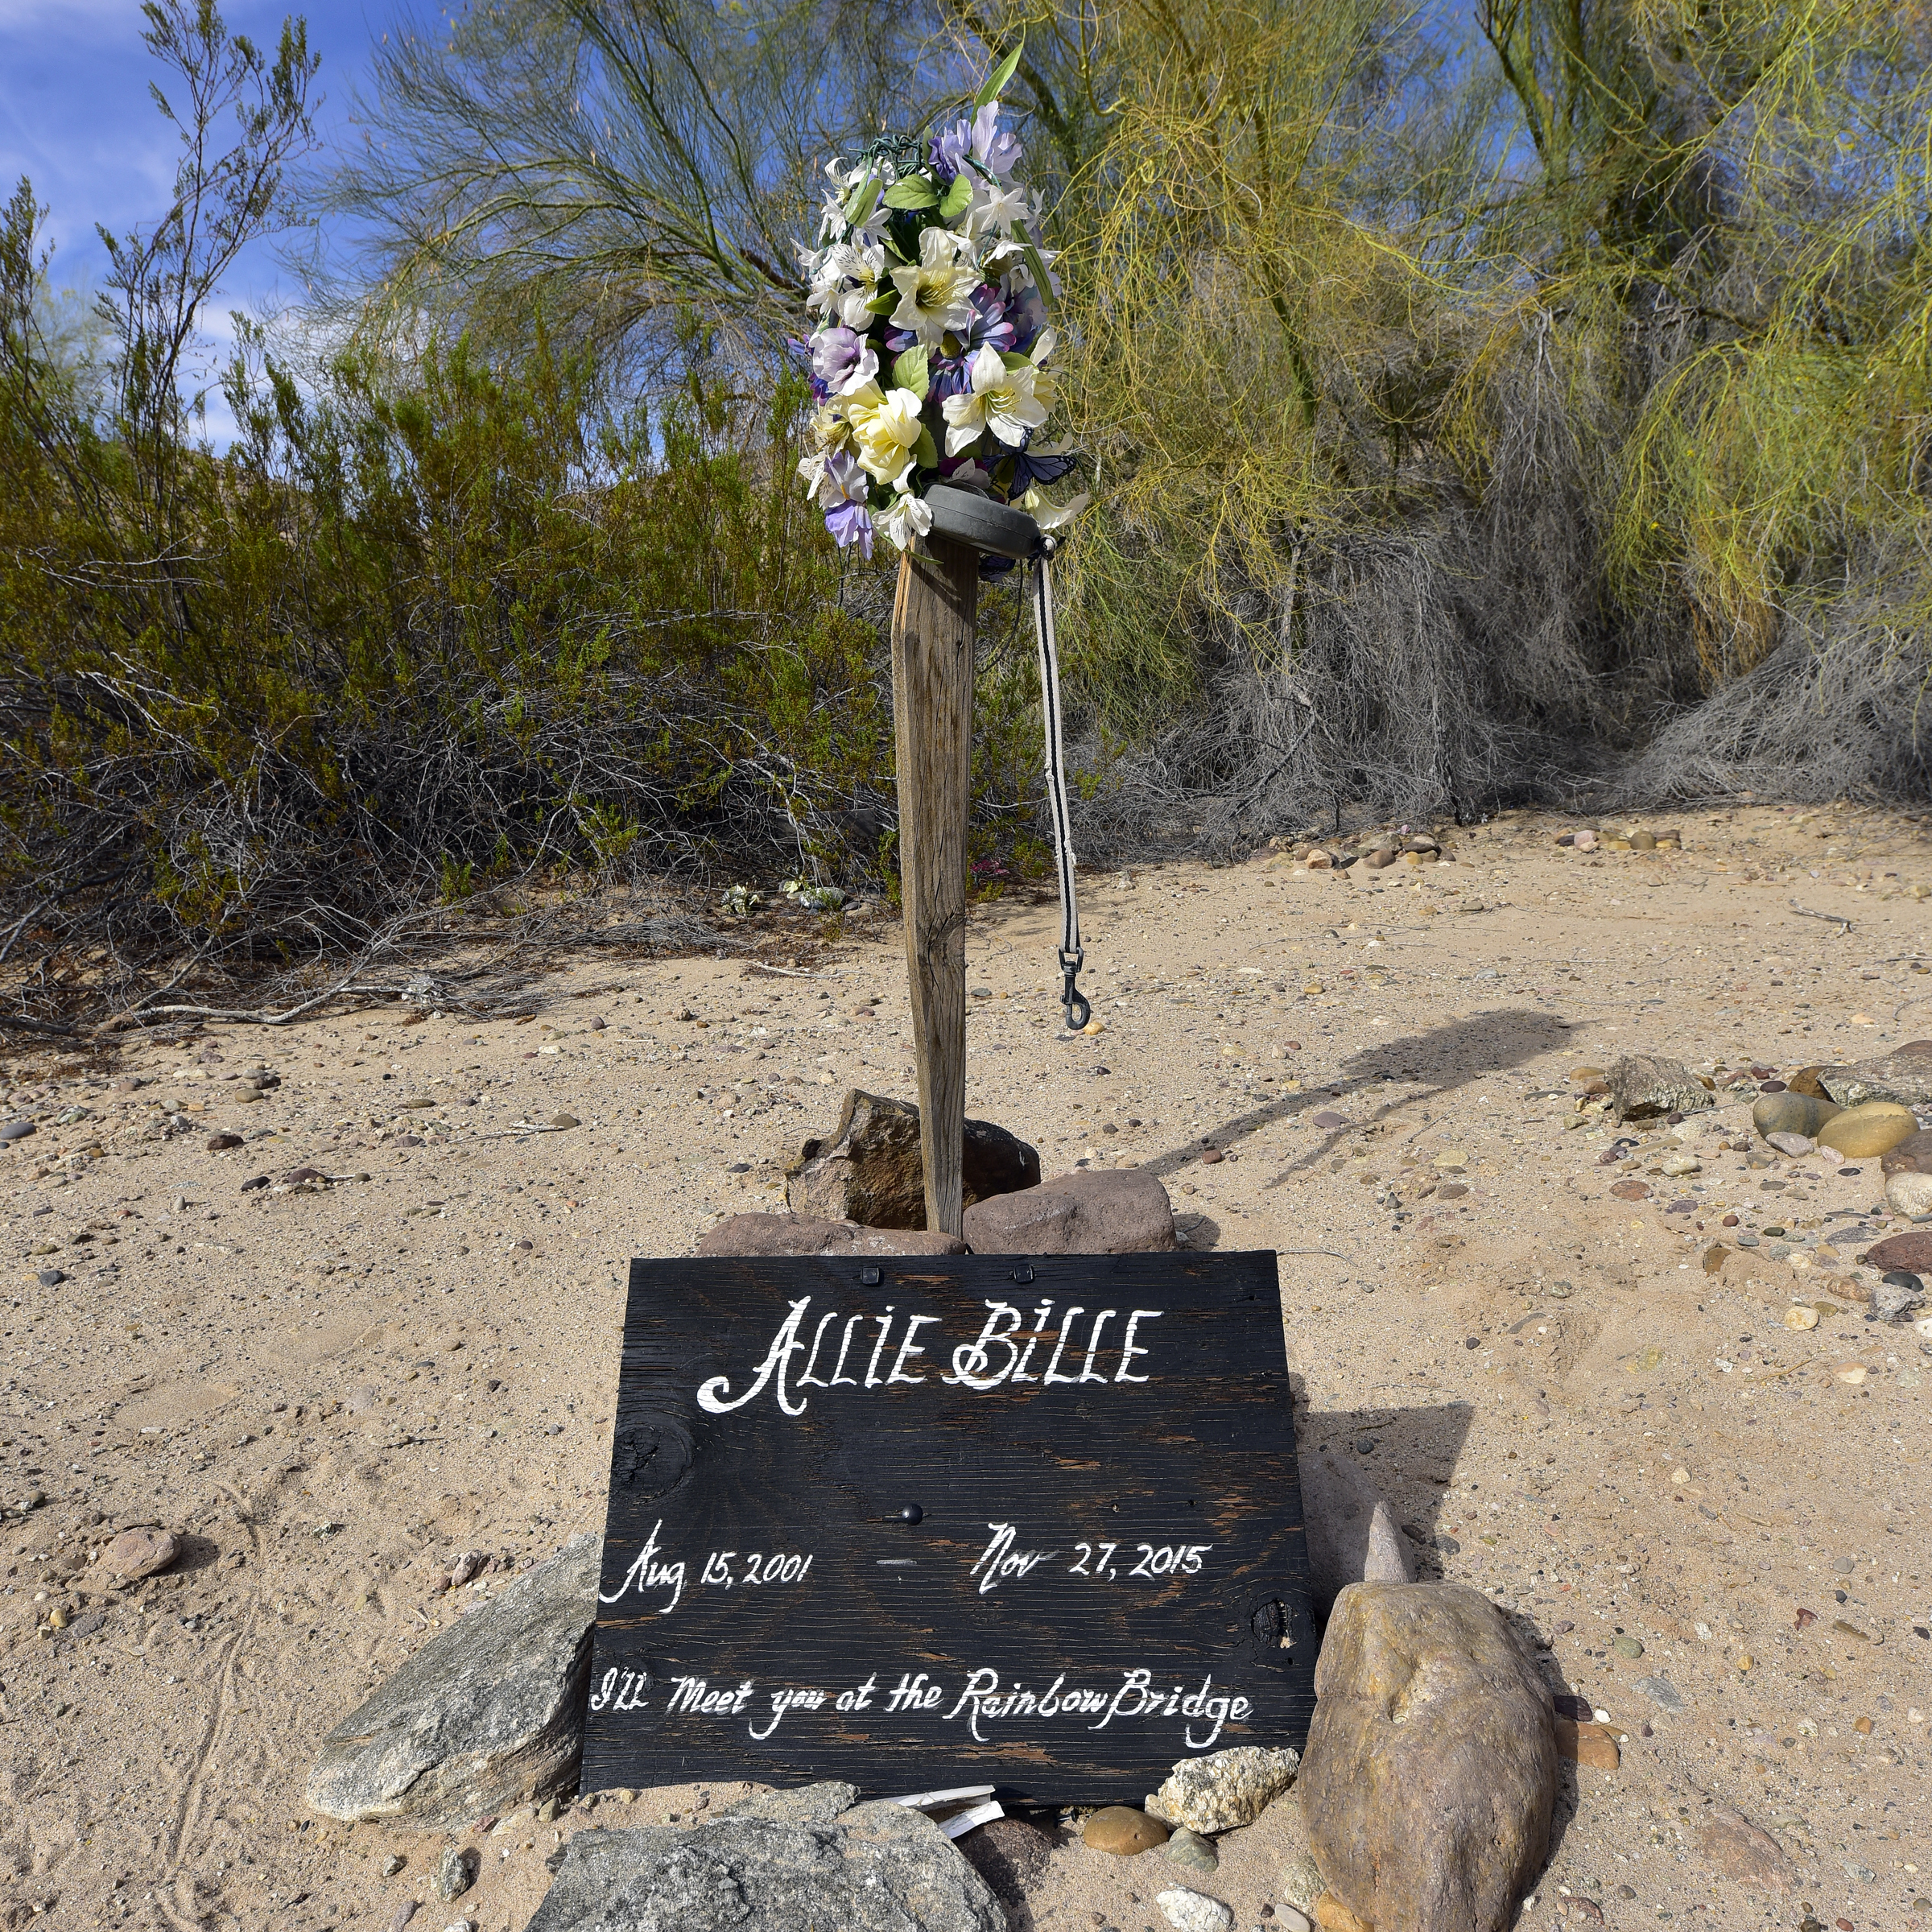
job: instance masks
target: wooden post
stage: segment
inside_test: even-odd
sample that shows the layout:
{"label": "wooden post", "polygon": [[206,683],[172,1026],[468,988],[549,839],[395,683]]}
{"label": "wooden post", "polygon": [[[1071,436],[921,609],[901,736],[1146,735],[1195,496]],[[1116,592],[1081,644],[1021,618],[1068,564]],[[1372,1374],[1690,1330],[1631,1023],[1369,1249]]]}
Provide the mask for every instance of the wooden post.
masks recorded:
{"label": "wooden post", "polygon": [[967,851],[977,552],[935,535],[927,539],[928,556],[902,555],[893,622],[892,649],[902,889],[917,1068],[927,1227],[956,1236],[961,1233],[964,1085]]}

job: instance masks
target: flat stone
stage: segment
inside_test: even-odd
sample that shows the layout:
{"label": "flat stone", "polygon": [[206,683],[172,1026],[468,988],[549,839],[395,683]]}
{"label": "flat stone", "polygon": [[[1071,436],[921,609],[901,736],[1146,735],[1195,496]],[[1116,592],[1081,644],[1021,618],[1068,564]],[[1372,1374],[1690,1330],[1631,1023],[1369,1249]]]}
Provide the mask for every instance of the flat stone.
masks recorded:
{"label": "flat stone", "polygon": [[724,1818],[692,1829],[583,1830],[568,1839],[555,1880],[528,1925],[527,1932],[1006,1932],[1006,1914],[989,1887],[929,1818],[892,1802],[883,1800],[845,1811],[830,1822],[799,1824],[751,1814]]}
{"label": "flat stone", "polygon": [[1612,1770],[1618,1769],[1621,1757],[1616,1740],[1599,1725],[1558,1716],[1555,1720],[1556,1748],[1559,1757],[1583,1766]]}
{"label": "flat stone", "polygon": [[[807,1139],[786,1172],[786,1204],[796,1212],[832,1221],[852,1221],[869,1228],[923,1230],[926,1224],[919,1109],[914,1104],[854,1089],[847,1093],[837,1124],[830,1137]],[[986,1121],[966,1121],[961,1174],[965,1205],[1038,1185],[1042,1173],[1037,1150],[1005,1129]]]}
{"label": "flat stone", "polygon": [[1876,1243],[1857,1258],[1865,1265],[1885,1272],[1904,1269],[1922,1276],[1932,1271],[1932,1229],[1918,1229],[1889,1236]]}
{"label": "flat stone", "polygon": [[171,1530],[156,1525],[123,1530],[108,1544],[99,1560],[109,1574],[122,1581],[130,1581],[158,1573],[174,1561],[179,1551],[178,1540]]}
{"label": "flat stone", "polygon": [[1822,1128],[1816,1137],[1819,1143],[1849,1158],[1881,1155],[1920,1131],[1915,1115],[1909,1107],[1888,1101],[1868,1100],[1837,1114]]}
{"label": "flat stone", "polygon": [[577,1117],[566,1112],[560,1112],[551,1117],[548,1125],[554,1129],[574,1129],[581,1124]]}
{"label": "flat stone", "polygon": [[1239,1746],[1175,1764],[1159,1788],[1144,1802],[1146,1812],[1169,1825],[1203,1835],[1216,1834],[1250,1824],[1294,1780],[1301,1761],[1298,1752],[1286,1747]]}
{"label": "flat stone", "polygon": [[393,1819],[419,1829],[444,1829],[568,1789],[576,1777],[580,1753],[601,1546],[598,1536],[586,1533],[436,1637],[325,1738],[306,1787],[311,1807],[341,1820]]}
{"label": "flat stone", "polygon": [[1120,1856],[1133,1856],[1164,1843],[1170,1835],[1167,1824],[1141,1810],[1125,1806],[1110,1806],[1095,1811],[1086,1819],[1082,1833],[1083,1843],[1090,1848]]}
{"label": "flat stone", "polygon": [[1735,1811],[1719,1808],[1704,1814],[1699,1834],[1699,1847],[1704,1857],[1730,1880],[1757,1891],[1786,1893],[1793,1890],[1798,1877],[1790,1860],[1775,1839]]}
{"label": "flat stone", "polygon": [[1831,1100],[1785,1092],[1761,1096],[1754,1104],[1752,1116],[1753,1128],[1762,1138],[1776,1133],[1793,1133],[1815,1139],[1824,1125],[1842,1109]]}
{"label": "flat stone", "polygon": [[1045,1875],[1055,1840],[1046,1832],[1020,1818],[1001,1818],[972,1830],[955,1842],[956,1847],[1010,1913],[1018,1914],[1025,1908],[1026,1892]]}
{"label": "flat stone", "polygon": [[37,1133],[36,1124],[31,1121],[17,1118],[0,1125],[0,1144],[9,1143],[32,1136]]}
{"label": "flat stone", "polygon": [[1609,1069],[1607,1077],[1617,1121],[1654,1118],[1675,1113],[1687,1113],[1711,1108],[1714,1104],[1711,1092],[1682,1063],[1662,1055],[1636,1055],[1622,1058]]}
{"label": "flat stone", "polygon": [[749,1795],[719,1812],[720,1818],[755,1818],[791,1826],[830,1824],[857,1802],[858,1787],[842,1781],[822,1781],[807,1786],[769,1790]]}
{"label": "flat stone", "polygon": [[1175,1932],[1227,1932],[1235,1922],[1232,1910],[1221,1901],[1183,1888],[1174,1888],[1156,1893],[1155,1902]]}
{"label": "flat stone", "polygon": [[1650,1195],[1651,1190],[1647,1183],[1632,1179],[1625,1179],[1612,1184],[1608,1191],[1615,1198],[1633,1201],[1644,1199]]}
{"label": "flat stone", "polygon": [[1660,1675],[1645,1675],[1634,1679],[1635,1686],[1659,1710],[1672,1715],[1680,1715],[1686,1710],[1687,1706],[1682,1695],[1668,1679]]}
{"label": "flat stone", "polygon": [[1910,1108],[1932,1107],[1932,1052],[1921,1051],[1925,1042],[1912,1042],[1891,1054],[1849,1066],[1830,1066],[1818,1069],[1818,1080],[1833,1100],[1850,1108],[1871,1100],[1890,1101]]}
{"label": "flat stone", "polygon": [[753,1213],[733,1216],[706,1232],[694,1251],[700,1256],[752,1255],[949,1255],[968,1252],[964,1240],[919,1228],[872,1228],[849,1221],[828,1221],[790,1213]]}
{"label": "flat stone", "polygon": [[1141,1169],[1129,1168],[1108,1170],[1080,1170],[1055,1177],[1036,1187],[981,1200],[966,1208],[963,1219],[964,1236],[974,1253],[1089,1254],[1170,1251],[1178,1248],[1170,1200],[1158,1178]]}
{"label": "flat stone", "polygon": [[1335,1898],[1372,1926],[1458,1928],[1458,1932],[1503,1932],[1546,1858],[1558,1765],[1550,1695],[1521,1640],[1483,1596],[1464,1585],[1360,1583],[1337,1598],[1315,1669],[1316,1706],[1298,1785],[1311,1850]]}
{"label": "flat stone", "polygon": [[1767,1143],[1791,1158],[1798,1158],[1812,1153],[1817,1144],[1814,1139],[1803,1134],[1780,1131],[1765,1135]]}
{"label": "flat stone", "polygon": [[1172,1863],[1205,1874],[1218,1870],[1219,1857],[1212,1839],[1191,1829],[1183,1827],[1174,1831],[1163,1849],[1165,1856]]}
{"label": "flat stone", "polygon": [[208,1152],[221,1152],[240,1147],[244,1144],[242,1136],[233,1133],[221,1132],[209,1135],[205,1144]]}

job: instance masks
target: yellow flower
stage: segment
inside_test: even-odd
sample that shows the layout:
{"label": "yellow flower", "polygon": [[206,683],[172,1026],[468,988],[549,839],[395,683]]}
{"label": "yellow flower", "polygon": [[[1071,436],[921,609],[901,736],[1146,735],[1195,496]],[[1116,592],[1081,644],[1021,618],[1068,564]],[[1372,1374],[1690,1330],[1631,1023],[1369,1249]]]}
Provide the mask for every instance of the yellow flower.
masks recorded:
{"label": "yellow flower", "polygon": [[913,451],[921,440],[920,399],[909,390],[898,389],[881,394],[876,383],[869,383],[845,399],[845,410],[862,468],[881,482],[895,483],[911,464]]}

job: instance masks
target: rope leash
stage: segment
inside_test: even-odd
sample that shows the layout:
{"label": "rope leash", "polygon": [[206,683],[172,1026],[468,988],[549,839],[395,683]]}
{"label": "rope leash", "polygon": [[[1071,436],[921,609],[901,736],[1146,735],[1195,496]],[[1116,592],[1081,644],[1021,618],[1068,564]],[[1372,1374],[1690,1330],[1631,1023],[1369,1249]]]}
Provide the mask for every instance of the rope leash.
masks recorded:
{"label": "rope leash", "polygon": [[1084,959],[1080,944],[1073,852],[1064,771],[1059,671],[1054,620],[1051,558],[1057,546],[1053,536],[1043,536],[1034,566],[1034,615],[1038,646],[1044,734],[1044,765],[1054,839],[1063,919],[1059,959],[1063,977],[1062,999],[1068,1032],[1078,1032],[1091,1018],[1091,1004],[1078,989],[1077,978]]}

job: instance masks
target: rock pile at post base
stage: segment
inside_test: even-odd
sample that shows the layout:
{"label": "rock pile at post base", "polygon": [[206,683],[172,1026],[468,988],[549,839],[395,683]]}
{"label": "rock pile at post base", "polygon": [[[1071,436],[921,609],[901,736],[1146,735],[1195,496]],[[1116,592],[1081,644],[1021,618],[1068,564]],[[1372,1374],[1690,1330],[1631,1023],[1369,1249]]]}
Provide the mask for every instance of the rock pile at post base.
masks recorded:
{"label": "rock pile at post base", "polygon": [[1070,1172],[1022,1192],[1001,1195],[968,1207],[962,1220],[967,1244],[977,1253],[1114,1253],[1171,1251],[1178,1246],[1170,1202],[1158,1178],[1142,1169]]}
{"label": "rock pile at post base", "polygon": [[1550,1692],[1515,1633],[1480,1592],[1463,1585],[1364,1583],[1346,1588],[1337,1599],[1316,1668],[1317,1706],[1298,1784],[1311,1850],[1332,1895],[1359,1920],[1387,1932],[1502,1932],[1546,1857],[1558,1765]]}
{"label": "rock pile at post base", "polygon": [[326,1737],[307,1784],[307,1801],[316,1810],[345,1821],[383,1819],[426,1829],[446,1829],[516,1803],[552,1794],[574,1784],[580,1758],[601,1541],[586,1533],[437,1636]]}
{"label": "rock pile at post base", "polygon": [[[786,1173],[786,1203],[795,1212],[834,1222],[854,1222],[869,1228],[923,1230],[926,1222],[919,1107],[914,1104],[853,1089],[847,1094],[836,1127],[828,1139],[807,1139]],[[968,1119],[964,1123],[962,1179],[965,1205],[1038,1185],[1042,1170],[1035,1149],[993,1123]]]}
{"label": "rock pile at post base", "polygon": [[554,1885],[530,1921],[526,1932],[1007,1932],[1007,1914],[985,1883],[931,1819],[889,1800],[850,1807],[854,1788],[836,1782],[746,1801],[714,1822],[691,1829],[585,1830],[572,1836],[560,1858]]}

